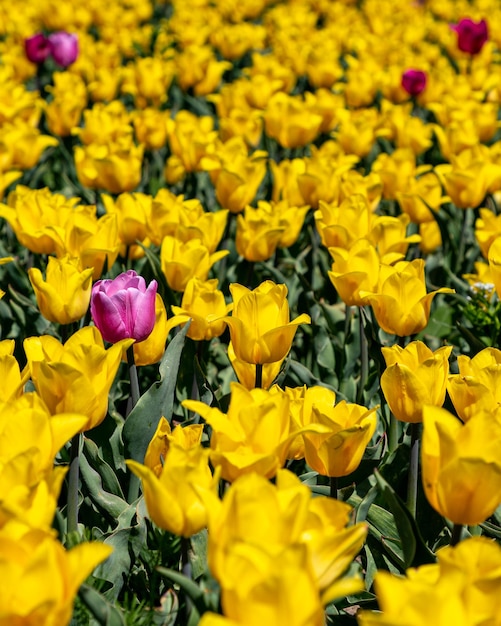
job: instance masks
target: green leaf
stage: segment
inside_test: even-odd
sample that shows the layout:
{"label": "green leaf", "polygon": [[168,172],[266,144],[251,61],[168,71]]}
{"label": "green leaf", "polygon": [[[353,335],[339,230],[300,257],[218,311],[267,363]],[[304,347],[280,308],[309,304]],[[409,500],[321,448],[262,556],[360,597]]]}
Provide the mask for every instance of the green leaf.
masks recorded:
{"label": "green leaf", "polygon": [[206,604],[206,595],[203,590],[192,579],[185,576],[179,572],[165,567],[156,567],[158,573],[179,586],[182,591],[190,598],[199,614],[200,615],[213,608]]}
{"label": "green leaf", "polygon": [[404,567],[418,566],[423,564],[435,562],[435,557],[432,551],[427,547],[422,538],[418,527],[416,521],[400,498],[376,469],[375,475],[379,488],[389,507],[393,515],[402,546]]}
{"label": "green leaf", "polygon": [[93,502],[106,511],[112,518],[116,519],[128,506],[127,502],[120,497],[108,492],[104,489],[101,476],[96,470],[92,468],[84,453],[80,457],[80,474],[85,485]]}
{"label": "green leaf", "polygon": [[122,613],[104,598],[100,593],[90,586],[83,584],[79,590],[79,597],[101,626],[125,626],[125,624]]}
{"label": "green leaf", "polygon": [[162,416],[170,421],[173,411],[176,383],[182,351],[189,326],[189,321],[171,341],[166,350],[159,367],[160,380],[154,383],[146,393],[140,397],[138,402],[127,418],[122,433],[125,450],[125,458],[135,460],[142,463],[148,446],[156,430],[159,421]]}
{"label": "green leaf", "polygon": [[92,467],[99,473],[102,479],[103,488],[107,491],[123,499],[125,499],[119,482],[114,472],[110,466],[102,457],[99,449],[95,442],[88,438],[84,437],[84,453]]}

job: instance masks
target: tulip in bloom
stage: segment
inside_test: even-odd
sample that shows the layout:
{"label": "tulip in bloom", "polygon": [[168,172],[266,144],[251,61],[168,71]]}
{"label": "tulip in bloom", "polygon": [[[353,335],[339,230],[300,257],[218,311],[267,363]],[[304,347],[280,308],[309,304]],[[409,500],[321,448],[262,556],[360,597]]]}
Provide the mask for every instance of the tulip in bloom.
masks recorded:
{"label": "tulip in bloom", "polygon": [[212,429],[211,444],[211,462],[216,467],[220,467],[222,478],[231,482],[242,475],[254,472],[270,478],[284,465],[289,447],[292,441],[290,434],[289,399],[282,393],[257,388],[249,391],[237,383],[231,383],[231,399],[227,414],[198,401],[185,400],[183,404],[187,409],[198,413],[208,422]]}
{"label": "tulip in bloom", "polygon": [[455,524],[468,525],[477,525],[486,520],[495,510],[501,501],[501,462],[499,452],[499,442],[501,438],[501,411],[480,411],[465,424],[444,409],[428,406],[423,409],[422,468],[423,485],[426,497],[434,509]]}
{"label": "tulip in bloom", "polygon": [[106,350],[101,334],[96,326],[87,326],[74,333],[64,345],[52,336],[31,337],[23,341],[32,380],[36,389],[52,415],[68,412],[74,412],[87,416],[87,423],[80,429],[83,431],[91,429],[101,423],[107,414],[109,392],[121,360],[122,352],[134,343],[132,339],[123,339]]}
{"label": "tulip in bloom", "polygon": [[25,39],[24,44],[26,56],[29,61],[38,65],[44,62],[51,52],[51,47],[49,41],[45,35],[39,32]]}
{"label": "tulip in bloom", "polygon": [[50,49],[50,53],[57,64],[65,68],[74,63],[78,57],[79,52],[78,39],[76,34],[63,31],[59,31],[49,34],[48,41]]}
{"label": "tulip in bloom", "polygon": [[82,543],[67,551],[50,533],[33,530],[25,530],[20,537],[15,531],[5,530],[0,531],[0,540],[2,547],[0,559],[0,574],[2,581],[1,606],[1,620],[5,624],[48,626],[67,626],[71,620],[75,598],[80,586],[99,563],[103,561],[110,555],[112,548],[102,543]]}
{"label": "tulip in bloom", "polygon": [[172,306],[173,313],[177,316],[183,316],[185,320],[191,318],[191,323],[187,335],[192,339],[197,341],[208,340],[221,335],[227,327],[224,319],[232,309],[234,305],[227,305],[223,293],[217,289],[218,279],[204,281],[196,277],[189,280],[183,295],[181,306]]}
{"label": "tulip in bloom", "polygon": [[91,306],[91,313],[95,324],[99,329],[104,339],[111,343],[130,338],[138,342],[145,340],[152,332],[155,322],[155,301],[157,289],[157,282],[153,279],[147,287],[145,280],[133,270],[128,270],[114,279],[107,279],[96,282],[92,289]]}
{"label": "tulip in bloom", "polygon": [[452,350],[452,346],[445,346],[434,352],[420,341],[415,341],[403,348],[397,345],[390,347],[383,347],[382,351],[387,367],[381,378],[381,387],[391,410],[397,419],[406,422],[417,423],[422,421],[422,410],[425,405],[443,406],[445,398],[449,368],[448,359]]}
{"label": "tulip in bloom", "polygon": [[427,80],[427,76],[425,72],[421,70],[409,69],[403,72],[401,82],[403,88],[410,96],[415,97],[419,95],[425,89]]}
{"label": "tulip in bloom", "polygon": [[481,624],[499,625],[499,606],[498,593],[500,586],[501,550],[498,544],[485,537],[473,537],[463,541],[456,546],[442,548],[437,553],[438,563],[407,570],[406,577],[398,576],[385,571],[379,571],[375,578],[375,587],[379,606],[382,612],[374,612],[364,611],[358,614],[358,623],[362,626],[392,626],[403,623],[407,626],[450,626],[452,615],[456,626],[467,626]]}
{"label": "tulip in bloom", "polygon": [[360,294],[362,291],[364,294],[376,292],[380,261],[376,248],[365,238],[359,240],[348,249],[335,247],[330,247],[329,252],[334,260],[331,271],[327,274],[343,302],[350,306],[364,306],[364,301]]}
{"label": "tulip in bloom", "polygon": [[458,49],[471,55],[475,55],[479,53],[488,39],[488,29],[486,19],[476,22],[469,18],[463,18],[456,24],[451,25],[451,29],[457,33],[457,43]]}
{"label": "tulip in bloom", "polygon": [[454,289],[442,288],[427,294],[424,273],[424,262],[421,258],[410,262],[401,261],[392,266],[380,265],[379,284],[375,293],[369,294],[361,292],[364,301],[372,306],[377,320],[382,329],[386,332],[402,336],[412,335],[424,329],[428,323],[432,299],[438,293],[454,293]]}
{"label": "tulip in bloom", "polygon": [[377,424],[376,407],[369,409],[360,405],[346,403],[344,400],[334,406],[336,396],[333,391],[323,391],[314,398],[309,398],[311,404],[305,404],[305,408],[311,408],[311,415],[306,415],[303,407],[302,419],[307,423],[310,428],[316,426],[320,432],[311,432],[307,430],[303,433],[305,456],[306,461],[309,466],[323,476],[340,477],[350,474],[358,467],[367,446],[374,434]]}
{"label": "tulip in bloom", "polygon": [[132,460],[126,462],[130,470],[142,480],[143,492],[149,515],[156,525],[173,533],[185,537],[189,537],[203,529],[207,524],[207,510],[201,495],[204,491],[217,492],[218,476],[213,477],[209,465],[209,451],[200,445],[203,426],[196,424],[185,427],[177,426],[171,434],[169,423],[162,417],[146,453],[144,465]]}
{"label": "tulip in bloom", "polygon": [[494,348],[486,348],[479,352],[471,359],[464,355],[459,355],[457,360],[459,369],[459,373],[449,377],[447,389],[457,413],[461,419],[465,422],[475,417],[476,413],[486,410],[491,410],[501,406],[501,350]]}
{"label": "tulip in bloom", "polygon": [[30,268],[28,272],[29,278],[36,295],[38,306],[43,316],[50,321],[62,324],[68,324],[83,318],[88,308],[91,295],[93,268],[86,269],[81,272],[79,260],[66,256],[60,259],[49,257],[45,281],[41,272],[38,268]]}
{"label": "tulip in bloom", "polygon": [[273,363],[282,360],[290,350],[298,325],[311,323],[309,315],[303,314],[291,321],[287,299],[287,287],[282,284],[277,285],[271,281],[265,281],[252,291],[243,286],[236,283],[229,286],[233,298],[234,306],[232,316],[224,318],[230,330],[231,339],[237,359],[250,363],[257,364]]}

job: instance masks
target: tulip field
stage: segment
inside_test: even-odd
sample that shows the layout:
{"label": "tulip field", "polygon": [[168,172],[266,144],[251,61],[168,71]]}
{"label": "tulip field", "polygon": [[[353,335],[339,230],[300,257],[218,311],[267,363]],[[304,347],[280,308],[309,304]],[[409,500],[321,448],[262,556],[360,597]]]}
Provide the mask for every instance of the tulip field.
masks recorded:
{"label": "tulip field", "polygon": [[0,626],[501,626],[501,5],[495,0],[93,0],[0,2]]}

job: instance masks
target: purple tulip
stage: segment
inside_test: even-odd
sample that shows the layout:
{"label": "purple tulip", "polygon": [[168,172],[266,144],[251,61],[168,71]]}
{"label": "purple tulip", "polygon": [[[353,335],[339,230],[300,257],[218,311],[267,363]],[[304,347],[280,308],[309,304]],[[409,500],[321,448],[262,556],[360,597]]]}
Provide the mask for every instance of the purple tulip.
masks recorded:
{"label": "purple tulip", "polygon": [[63,31],[59,31],[51,34],[48,38],[50,46],[50,52],[56,63],[63,67],[67,67],[76,61],[79,53],[78,38],[76,34],[70,33]]}
{"label": "purple tulip", "polygon": [[427,81],[427,76],[424,71],[412,69],[407,69],[409,70],[404,71],[402,75],[401,84],[403,88],[410,96],[414,97],[418,95],[425,89]]}
{"label": "purple tulip", "polygon": [[26,56],[30,62],[40,65],[50,55],[50,44],[48,38],[42,33],[40,32],[25,39],[24,44]]}
{"label": "purple tulip", "polygon": [[115,343],[126,338],[132,338],[139,342],[143,341],[149,336],[153,329],[155,321],[155,304],[157,288],[157,282],[153,279],[147,287],[144,278],[140,276],[132,269],[114,278],[97,281],[92,289],[90,308],[93,320],[105,340],[111,343]]}
{"label": "purple tulip", "polygon": [[459,50],[474,55],[479,53],[488,38],[488,30],[486,21],[483,18],[479,23],[475,22],[469,18],[462,18],[458,24],[451,25],[451,29],[457,33],[457,42]]}

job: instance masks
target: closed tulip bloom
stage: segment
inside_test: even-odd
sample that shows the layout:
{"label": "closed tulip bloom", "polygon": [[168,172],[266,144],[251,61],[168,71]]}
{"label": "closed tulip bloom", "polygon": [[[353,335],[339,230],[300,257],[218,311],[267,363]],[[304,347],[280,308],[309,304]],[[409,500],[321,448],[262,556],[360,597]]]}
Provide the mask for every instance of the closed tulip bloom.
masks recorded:
{"label": "closed tulip bloom", "polygon": [[191,318],[191,323],[187,333],[190,338],[197,341],[208,340],[221,335],[226,328],[225,318],[231,310],[233,305],[227,305],[222,291],[217,289],[218,279],[204,281],[196,277],[189,280],[183,295],[181,306],[172,306],[173,313],[177,316],[182,316],[186,319]]}
{"label": "closed tulip bloom", "polygon": [[157,282],[153,279],[147,287],[145,280],[133,270],[128,270],[114,279],[107,279],[96,282],[92,289],[91,312],[94,323],[99,329],[104,339],[111,343],[130,338],[138,342],[145,340],[152,332],[155,322],[155,301],[157,289]]}
{"label": "closed tulip bloom", "polygon": [[[128,468],[142,480],[143,492],[149,516],[159,527],[184,537],[190,537],[204,528],[207,524],[207,512],[201,492],[207,490],[215,493],[217,489],[218,477],[213,477],[209,465],[209,451],[200,445],[203,428],[200,424],[184,427],[178,426],[171,435],[165,419],[161,419],[151,445],[157,448],[157,454],[149,448],[145,458],[153,467],[149,467],[132,460],[127,461]],[[193,432],[175,438],[174,433],[179,429]],[[160,447],[155,438],[166,438],[169,444]],[[161,461],[158,452],[163,452]]]}
{"label": "closed tulip bloom", "polygon": [[35,530],[25,531],[21,537],[6,529],[0,532],[2,551],[0,562],[0,575],[2,580],[1,603],[1,611],[2,621],[6,624],[48,626],[67,626],[72,618],[74,603],[79,587],[92,572],[97,565],[108,557],[112,551],[111,547],[102,543],[81,543],[67,552],[61,543],[48,533]]}
{"label": "closed tulip bloom", "polygon": [[232,316],[224,318],[230,329],[231,340],[237,359],[250,363],[257,364],[271,363],[282,360],[290,350],[298,325],[311,323],[310,316],[304,313],[290,322],[289,306],[287,299],[287,287],[283,284],[276,284],[271,281],[265,281],[252,291],[243,286],[236,283],[229,286],[233,298],[234,306]]}
{"label": "closed tulip bloom", "polygon": [[501,299],[501,236],[498,236],[490,245],[488,253],[488,260],[491,277],[498,295]]}
{"label": "closed tulip bloom", "polygon": [[207,279],[211,266],[228,254],[229,250],[222,250],[211,254],[210,251],[200,239],[192,239],[186,242],[181,241],[175,237],[171,236],[165,236],[162,242],[160,257],[162,271],[166,278],[169,287],[175,291],[184,291],[190,279],[194,277],[199,278],[203,280]]}
{"label": "closed tulip bloom", "polygon": [[449,376],[447,389],[457,413],[464,422],[473,418],[479,411],[492,409],[501,406],[501,350],[494,348],[486,348],[478,353],[471,359],[464,355],[459,355],[457,360],[460,373]]}
{"label": "closed tulip bloom", "polygon": [[87,326],[74,333],[64,345],[52,336],[31,337],[24,340],[24,345],[31,377],[37,391],[52,415],[67,412],[79,413],[87,417],[87,423],[80,430],[88,430],[100,424],[107,414],[109,392],[121,360],[122,352],[133,343],[133,339],[125,339],[116,343],[106,350],[101,334],[96,326]]}
{"label": "closed tulip bloom", "polygon": [[343,401],[334,406],[335,395],[332,391],[331,402],[327,403],[324,396],[312,405],[309,420],[310,425],[323,427],[324,432],[307,432],[303,434],[306,461],[309,466],[323,476],[340,477],[350,474],[358,467],[367,446],[374,434],[377,424],[376,407],[369,409],[360,405],[347,403]]}
{"label": "closed tulip bloom", "polygon": [[30,62],[37,64],[42,64],[52,51],[48,40],[43,33],[37,33],[25,39],[24,43],[26,56]]}
{"label": "closed tulip bloom", "polygon": [[409,69],[404,71],[402,75],[401,84],[403,88],[410,96],[414,97],[418,95],[425,89],[427,80],[427,76],[425,72],[421,70]]}
{"label": "closed tulip bloom", "polygon": [[428,323],[432,299],[438,293],[454,293],[453,289],[443,288],[427,293],[424,272],[424,262],[421,258],[410,262],[404,261],[398,262],[394,266],[380,265],[379,284],[374,294],[360,293],[366,303],[371,305],[378,323],[385,332],[402,336],[412,335],[424,329]]}
{"label": "closed tulip bloom", "polygon": [[451,25],[451,29],[455,31],[457,35],[457,43],[459,50],[474,55],[478,54],[488,39],[488,29],[486,19],[476,22],[469,18],[463,18],[456,24]]}
{"label": "closed tulip bloom", "polygon": [[422,410],[425,405],[443,406],[445,398],[449,368],[448,359],[452,350],[452,346],[445,346],[434,352],[420,341],[415,341],[403,348],[397,345],[381,348],[387,366],[381,377],[381,387],[391,410],[397,419],[406,422],[417,423],[422,421]]}
{"label": "closed tulip bloom", "polygon": [[380,260],[378,254],[374,246],[366,239],[361,239],[348,249],[333,247],[328,250],[334,261],[331,271],[327,274],[343,302],[350,306],[362,306],[366,303],[359,293],[374,293],[377,289]]}
{"label": "closed tulip bloom", "polygon": [[455,524],[468,525],[476,525],[485,521],[495,510],[501,501],[501,462],[499,452],[499,442],[501,438],[501,415],[499,411],[480,411],[465,424],[444,409],[428,406],[423,409],[422,468],[422,475],[425,494],[432,507],[439,513]]}
{"label": "closed tulip bloom", "polygon": [[59,31],[51,34],[48,38],[50,53],[57,64],[65,68],[74,63],[78,57],[79,52],[78,39],[76,34],[63,31]]}
{"label": "closed tulip bloom", "polygon": [[28,272],[29,278],[35,293],[38,306],[43,316],[50,321],[62,324],[69,324],[82,318],[88,309],[91,295],[93,268],[80,271],[80,260],[66,256],[62,258],[49,257],[45,280],[39,268],[30,268]]}

